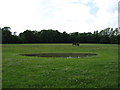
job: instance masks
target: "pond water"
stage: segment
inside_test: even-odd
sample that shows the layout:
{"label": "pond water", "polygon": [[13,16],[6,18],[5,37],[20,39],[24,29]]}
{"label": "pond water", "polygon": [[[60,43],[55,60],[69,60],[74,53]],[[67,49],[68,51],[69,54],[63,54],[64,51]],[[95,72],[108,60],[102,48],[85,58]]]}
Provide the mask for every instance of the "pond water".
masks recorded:
{"label": "pond water", "polygon": [[70,58],[78,58],[85,57],[94,56],[98,54],[90,53],[40,53],[38,54],[20,54],[23,56],[28,56],[41,57],[57,57]]}

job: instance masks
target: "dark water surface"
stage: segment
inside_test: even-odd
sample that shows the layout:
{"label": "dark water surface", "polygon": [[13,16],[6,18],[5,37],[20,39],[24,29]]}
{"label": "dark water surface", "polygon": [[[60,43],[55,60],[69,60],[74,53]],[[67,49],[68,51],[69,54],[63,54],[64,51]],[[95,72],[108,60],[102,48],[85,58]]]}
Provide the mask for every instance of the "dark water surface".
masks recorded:
{"label": "dark water surface", "polygon": [[30,56],[43,57],[58,57],[71,58],[78,58],[85,57],[94,56],[98,54],[90,53],[40,53],[38,54],[20,54],[23,56]]}

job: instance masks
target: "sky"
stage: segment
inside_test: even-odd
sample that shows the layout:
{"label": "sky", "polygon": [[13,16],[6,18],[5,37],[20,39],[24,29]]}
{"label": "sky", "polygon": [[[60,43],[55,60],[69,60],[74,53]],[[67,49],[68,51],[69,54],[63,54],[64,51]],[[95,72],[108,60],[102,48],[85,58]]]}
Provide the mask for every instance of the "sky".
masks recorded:
{"label": "sky", "polygon": [[35,30],[40,31],[44,29],[50,29],[57,30],[61,32],[62,32],[66,31],[67,33],[78,32],[82,33],[83,32],[93,32],[97,30],[99,31],[108,27],[114,28],[118,27],[118,1],[120,0],[0,0],[0,26],[1,28],[6,26],[11,27],[11,32],[17,32],[17,34],[22,32],[28,29],[29,30]]}
{"label": "sky", "polygon": [[120,35],[120,0],[118,3],[118,21],[119,33]]}

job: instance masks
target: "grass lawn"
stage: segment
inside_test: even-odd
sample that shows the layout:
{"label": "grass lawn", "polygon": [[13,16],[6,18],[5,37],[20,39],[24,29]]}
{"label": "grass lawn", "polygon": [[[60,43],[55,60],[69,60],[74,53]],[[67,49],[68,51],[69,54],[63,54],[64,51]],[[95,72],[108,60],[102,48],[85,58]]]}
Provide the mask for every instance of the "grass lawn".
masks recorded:
{"label": "grass lawn", "polygon": [[[82,44],[81,43],[79,47],[75,46],[72,46],[72,44],[3,44],[2,48],[3,50],[3,55],[2,66],[3,64],[2,70],[3,88],[117,88],[118,86],[118,45],[116,44]],[[94,53],[98,54],[97,56],[78,58],[64,58],[60,57],[56,58],[52,57],[39,57],[21,56],[18,54],[31,54],[34,53]]]}

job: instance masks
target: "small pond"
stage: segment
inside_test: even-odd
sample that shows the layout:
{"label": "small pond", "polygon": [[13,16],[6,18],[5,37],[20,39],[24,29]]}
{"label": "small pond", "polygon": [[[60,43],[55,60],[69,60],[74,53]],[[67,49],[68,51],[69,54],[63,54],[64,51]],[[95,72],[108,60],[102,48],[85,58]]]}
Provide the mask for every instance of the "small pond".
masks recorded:
{"label": "small pond", "polygon": [[23,56],[30,56],[43,57],[58,57],[71,58],[79,58],[83,57],[96,56],[98,54],[90,53],[41,53],[37,54],[20,54]]}

